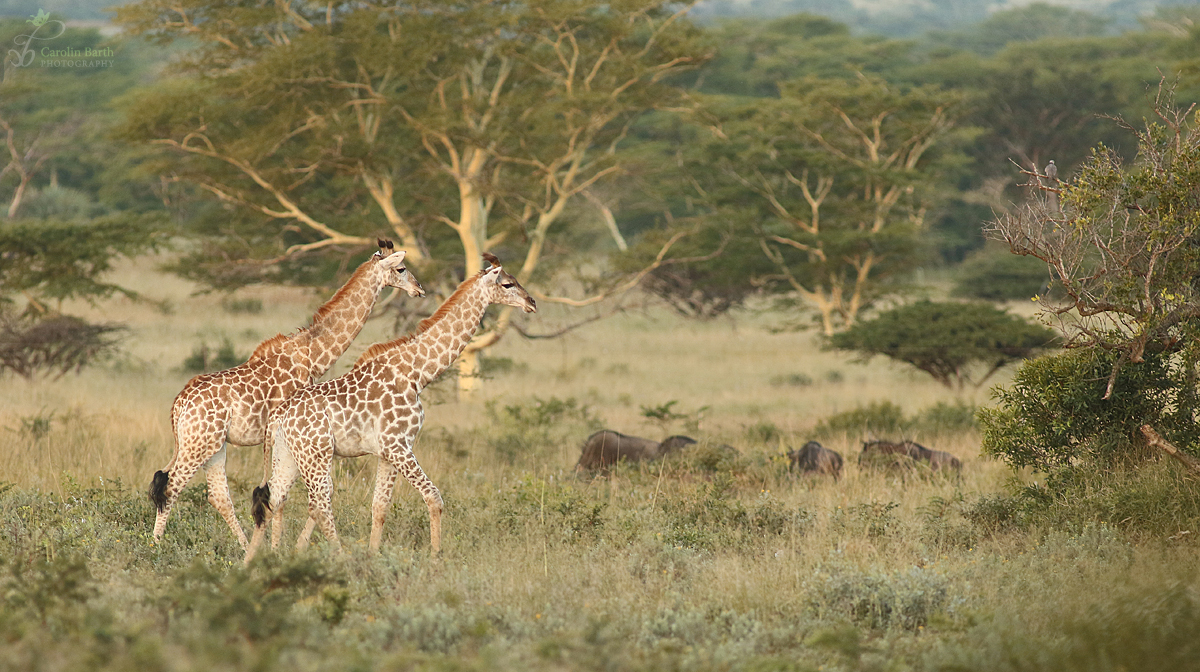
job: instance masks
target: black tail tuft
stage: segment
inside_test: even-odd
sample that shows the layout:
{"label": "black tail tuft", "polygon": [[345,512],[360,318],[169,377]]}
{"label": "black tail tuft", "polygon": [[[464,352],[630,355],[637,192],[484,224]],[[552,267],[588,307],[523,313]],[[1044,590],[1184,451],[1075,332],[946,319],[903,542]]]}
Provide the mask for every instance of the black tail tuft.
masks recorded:
{"label": "black tail tuft", "polygon": [[252,516],[256,527],[261,527],[265,522],[267,513],[270,509],[270,495],[269,484],[257,487],[252,491]]}
{"label": "black tail tuft", "polygon": [[149,490],[149,498],[159,512],[163,511],[167,504],[167,498],[166,491],[169,479],[168,472],[160,470],[155,472]]}

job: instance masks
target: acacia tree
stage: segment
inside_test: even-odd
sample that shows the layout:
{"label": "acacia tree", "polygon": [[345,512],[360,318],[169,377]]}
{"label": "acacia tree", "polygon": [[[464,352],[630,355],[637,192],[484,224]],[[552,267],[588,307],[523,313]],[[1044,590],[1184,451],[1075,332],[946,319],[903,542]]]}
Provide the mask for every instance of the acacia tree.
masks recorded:
{"label": "acacia tree", "polygon": [[1017,465],[1036,464],[1028,453],[1031,445],[1042,448],[1041,462],[1054,458],[1068,464],[1083,444],[1094,455],[1130,456],[1129,447],[1141,442],[1162,448],[1199,474],[1198,463],[1169,444],[1176,441],[1194,452],[1200,444],[1200,428],[1195,413],[1200,393],[1200,271],[1200,130],[1194,118],[1195,106],[1181,109],[1173,105],[1170,87],[1161,87],[1154,106],[1156,116],[1140,130],[1121,124],[1138,138],[1138,156],[1130,163],[1100,145],[1074,178],[1055,184],[1033,171],[1025,171],[1032,197],[1018,210],[996,221],[990,233],[1008,242],[1013,252],[1043,260],[1065,300],[1043,302],[1043,316],[1058,320],[1067,337],[1066,346],[1077,351],[1025,366],[1012,390],[996,392],[1002,406],[984,415],[984,449]]}
{"label": "acacia tree", "polygon": [[1111,395],[1118,369],[1126,363],[1140,363],[1148,347],[1176,353],[1191,349],[1200,316],[1200,191],[1200,131],[1192,117],[1195,106],[1182,110],[1171,105],[1169,90],[1162,90],[1154,108],[1158,118],[1139,130],[1121,122],[1138,139],[1138,158],[1128,166],[1121,156],[1101,144],[1073,179],[1061,182],[1049,180],[1034,171],[1021,171],[1029,177],[1030,197],[1020,208],[996,221],[989,232],[1008,243],[1014,254],[1033,256],[1048,264],[1052,281],[1067,299],[1061,302],[1043,301],[1043,315],[1057,320],[1068,337],[1067,348],[1098,348],[1117,355],[1104,395]]}
{"label": "acacia tree", "polygon": [[1054,332],[984,303],[938,303],[923,301],[884,312],[873,319],[859,322],[848,329],[834,335],[829,341],[834,348],[858,352],[864,360],[878,354],[909,364],[927,373],[944,386],[961,390],[968,383],[978,388],[1004,366],[1028,357],[1051,346],[1057,340]]}
{"label": "acacia tree", "polygon": [[77,139],[80,129],[89,124],[87,111],[94,111],[95,106],[113,92],[116,77],[106,72],[87,81],[64,70],[39,67],[38,45],[52,44],[59,49],[80,51],[98,46],[102,39],[96,30],[68,29],[63,22],[43,17],[29,20],[0,19],[0,50],[6,54],[0,67],[0,192],[8,203],[4,212],[9,220],[17,218],[36,185],[35,180],[44,182],[46,172],[53,174],[54,160],[67,153]]}
{"label": "acacia tree", "polygon": [[[200,44],[180,66],[186,79],[166,83],[131,105],[126,135],[168,148],[159,169],[171,179],[194,184],[233,209],[217,228],[222,245],[189,264],[223,273],[229,268],[278,267],[303,254],[369,243],[383,220],[416,262],[458,253],[465,276],[479,270],[483,251],[519,259],[518,279],[544,298],[538,287],[551,273],[542,267],[571,202],[621,171],[620,145],[633,121],[646,110],[682,105],[684,93],[664,79],[707,58],[678,5],[662,0],[610,3],[575,0],[489,0],[386,2],[279,3],[235,10],[219,0],[146,0],[121,8],[117,18],[136,32],[163,39],[188,38]],[[508,327],[511,311],[504,309],[491,327],[477,335],[460,358],[460,391],[475,389],[478,351],[496,342]]]}
{"label": "acacia tree", "polygon": [[717,112],[719,141],[710,143],[702,162],[718,166],[701,192],[720,218],[740,223],[740,235],[752,237],[770,270],[754,277],[751,282],[793,292],[819,313],[824,334],[855,323],[859,313],[883,293],[882,279],[906,268],[914,249],[914,234],[922,228],[929,195],[928,186],[937,166],[931,150],[951,132],[961,111],[961,98],[931,86],[905,89],[862,74],[851,81],[810,79],[782,84],[779,100],[763,100]]}

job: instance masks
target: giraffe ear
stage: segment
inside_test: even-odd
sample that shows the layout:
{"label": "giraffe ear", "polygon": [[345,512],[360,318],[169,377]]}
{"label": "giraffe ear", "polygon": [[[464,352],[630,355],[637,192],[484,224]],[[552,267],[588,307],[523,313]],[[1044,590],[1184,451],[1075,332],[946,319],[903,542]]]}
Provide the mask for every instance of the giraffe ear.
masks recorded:
{"label": "giraffe ear", "polygon": [[406,253],[404,250],[399,250],[383,258],[383,263],[385,263],[388,268],[398,268],[402,263]]}

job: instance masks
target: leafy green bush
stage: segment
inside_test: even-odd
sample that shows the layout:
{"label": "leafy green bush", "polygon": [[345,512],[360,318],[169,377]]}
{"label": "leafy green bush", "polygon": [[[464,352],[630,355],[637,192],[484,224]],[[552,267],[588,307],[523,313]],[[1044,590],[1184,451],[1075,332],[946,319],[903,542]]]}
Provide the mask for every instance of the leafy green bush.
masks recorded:
{"label": "leafy green bush", "polygon": [[1098,670],[1195,670],[1200,659],[1200,640],[1194,634],[1200,631],[1200,596],[1193,578],[1156,578],[1155,582],[1129,581],[1064,604],[1055,604],[1053,616],[1031,623],[1025,614],[1007,614],[971,628],[959,641],[930,655],[925,669],[943,672],[970,670],[981,672],[1013,672],[1031,670],[1066,672],[1092,672]]}
{"label": "leafy green bush", "polygon": [[1142,424],[1153,424],[1163,435],[1180,446],[1195,446],[1200,439],[1200,428],[1192,417],[1196,392],[1189,368],[1175,365],[1168,356],[1147,352],[1143,363],[1125,363],[1118,371],[1109,400],[1103,398],[1116,356],[1095,349],[1071,351],[1026,362],[1017,373],[1010,387],[993,390],[998,406],[981,410],[978,416],[983,427],[982,449],[1016,468],[1029,467],[1049,475],[1052,488],[1060,475],[1066,476],[1074,464],[1093,463],[1103,467],[1145,459],[1139,429]]}
{"label": "leafy green bush", "polygon": [[1055,529],[1076,529],[1089,524],[1107,524],[1129,532],[1160,539],[1174,536],[1184,530],[1194,530],[1200,527],[1200,493],[1186,481],[1180,478],[1179,467],[1169,462],[1153,462],[1129,468],[1083,465],[1057,472],[1057,477],[1047,485],[1032,484],[1015,487],[1012,492],[982,496],[963,507],[963,515],[982,534],[989,535],[1008,530],[1036,527]]}
{"label": "leafy green bush", "polygon": [[888,401],[873,402],[866,406],[828,416],[819,421],[813,432],[818,439],[829,440],[843,437],[857,440],[866,437],[928,437],[957,435],[979,428],[975,417],[978,407],[958,401],[952,404],[941,402],[921,410],[910,416],[906,416],[901,407]]}
{"label": "leafy green bush", "polygon": [[222,339],[222,345],[214,352],[205,342],[194,348],[191,355],[184,360],[180,369],[187,373],[203,373],[215,371],[219,371],[237,366],[247,361],[248,357],[237,354],[231,340],[227,337]]}
{"label": "leafy green bush", "polygon": [[662,532],[662,541],[668,545],[694,549],[728,548],[746,544],[749,539],[778,536],[790,532],[804,532],[813,515],[802,509],[790,509],[764,492],[752,506],[748,506],[736,497],[733,477],[727,473],[716,473],[711,481],[700,486],[694,498],[663,500],[660,506],[665,516],[665,528]]}
{"label": "leafy green bush", "polygon": [[910,419],[910,425],[912,429],[923,434],[956,434],[978,429],[978,424],[976,418],[978,407],[971,404],[967,404],[961,400],[957,400],[954,404],[939,402],[933,406],[923,409]]}
{"label": "leafy green bush", "polygon": [[895,435],[903,432],[907,427],[902,408],[888,401],[872,402],[867,406],[835,414],[819,421],[814,431],[817,438],[826,439],[841,435],[852,436],[870,436]]}
{"label": "leafy green bush", "polygon": [[334,602],[331,619],[341,621],[345,604],[338,590],[345,585],[346,579],[330,569],[325,563],[312,556],[293,558],[281,563],[278,555],[267,554],[249,568],[226,569],[198,559],[176,576],[160,607],[166,612],[194,618],[214,634],[257,642],[279,635],[292,625],[293,607],[298,601],[311,597]]}
{"label": "leafy green bush", "polygon": [[236,299],[228,297],[222,301],[222,307],[228,312],[235,314],[250,314],[252,315],[261,313],[263,309],[263,303],[261,299],[254,298]]}
{"label": "leafy green bush", "polygon": [[856,351],[865,362],[875,355],[883,355],[926,372],[943,385],[961,389],[967,382],[979,386],[1002,367],[1048,347],[1056,340],[1055,332],[984,303],[940,303],[922,301],[880,313],[876,318],[859,322],[830,338],[830,344],[836,349]]}
{"label": "leafy green bush", "polygon": [[751,441],[759,443],[770,443],[776,441],[783,434],[775,423],[768,421],[760,421],[751,425],[746,428],[746,436]]}
{"label": "leafy green bush", "polygon": [[814,382],[812,377],[803,373],[794,373],[792,374],[784,374],[772,376],[768,382],[773,386],[782,386],[805,387],[811,386]]}
{"label": "leafy green bush", "polygon": [[576,437],[589,434],[602,428],[602,422],[586,404],[582,404],[572,397],[564,400],[553,397],[542,399],[535,396],[531,401],[500,407],[494,400],[486,403],[485,410],[492,424],[488,429],[489,441],[498,456],[509,464],[518,464],[523,458],[540,456],[545,449],[579,441]]}
{"label": "leafy green bush", "polygon": [[78,221],[102,214],[104,208],[92,201],[87,193],[79,190],[63,187],[49,187],[39,191],[35,191],[23,202],[20,214],[21,219],[50,219],[64,221]]}
{"label": "leafy green bush", "polygon": [[529,368],[528,364],[521,362],[517,362],[508,357],[485,357],[480,357],[480,364],[482,372],[486,375],[502,375],[516,373],[518,374],[527,372]]}
{"label": "leafy green bush", "polygon": [[945,576],[918,568],[894,573],[864,570],[840,564],[833,564],[819,568],[812,580],[813,590],[807,604],[808,609],[818,618],[830,620],[847,620],[870,629],[885,629],[893,627],[914,631],[927,625],[932,618],[949,605],[948,581]]}

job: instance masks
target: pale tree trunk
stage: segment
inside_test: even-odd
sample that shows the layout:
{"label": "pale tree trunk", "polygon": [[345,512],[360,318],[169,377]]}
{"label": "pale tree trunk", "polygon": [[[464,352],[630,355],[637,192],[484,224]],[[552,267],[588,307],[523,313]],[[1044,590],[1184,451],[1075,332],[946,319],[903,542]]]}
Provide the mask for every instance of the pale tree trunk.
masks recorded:
{"label": "pale tree trunk", "polygon": [[15,191],[9,207],[7,211],[7,219],[15,219],[23,199],[24,194],[32,175],[27,172],[22,172],[20,182]]}
{"label": "pale tree trunk", "polygon": [[404,220],[395,206],[393,181],[389,175],[375,175],[364,170],[361,175],[364,183],[372,197],[380,207],[391,228],[400,239],[401,247],[405,250],[407,259],[414,263],[418,263],[425,260],[424,252],[414,231]]}
{"label": "pale tree trunk", "polygon": [[22,153],[16,146],[14,128],[5,120],[0,117],[0,129],[5,130],[5,144],[10,156],[9,162],[0,175],[13,169],[19,174],[19,181],[7,211],[7,218],[12,219],[16,217],[22,202],[26,190],[33,176],[48,157],[44,155],[39,157],[34,161],[32,166],[27,166],[25,162],[35,155],[34,150],[40,142],[40,136],[36,137],[26,150]]}
{"label": "pale tree trunk", "polygon": [[[487,153],[475,147],[465,152],[464,172],[457,177],[460,197],[460,209],[459,222],[450,225],[457,231],[464,252],[464,277],[470,278],[483,269],[482,255],[487,249],[488,205],[476,186],[487,160]],[[470,401],[476,398],[482,387],[482,380],[480,376],[480,352],[497,341],[502,333],[498,325],[487,333],[476,335],[460,355],[458,361],[458,397],[460,401]]]}

